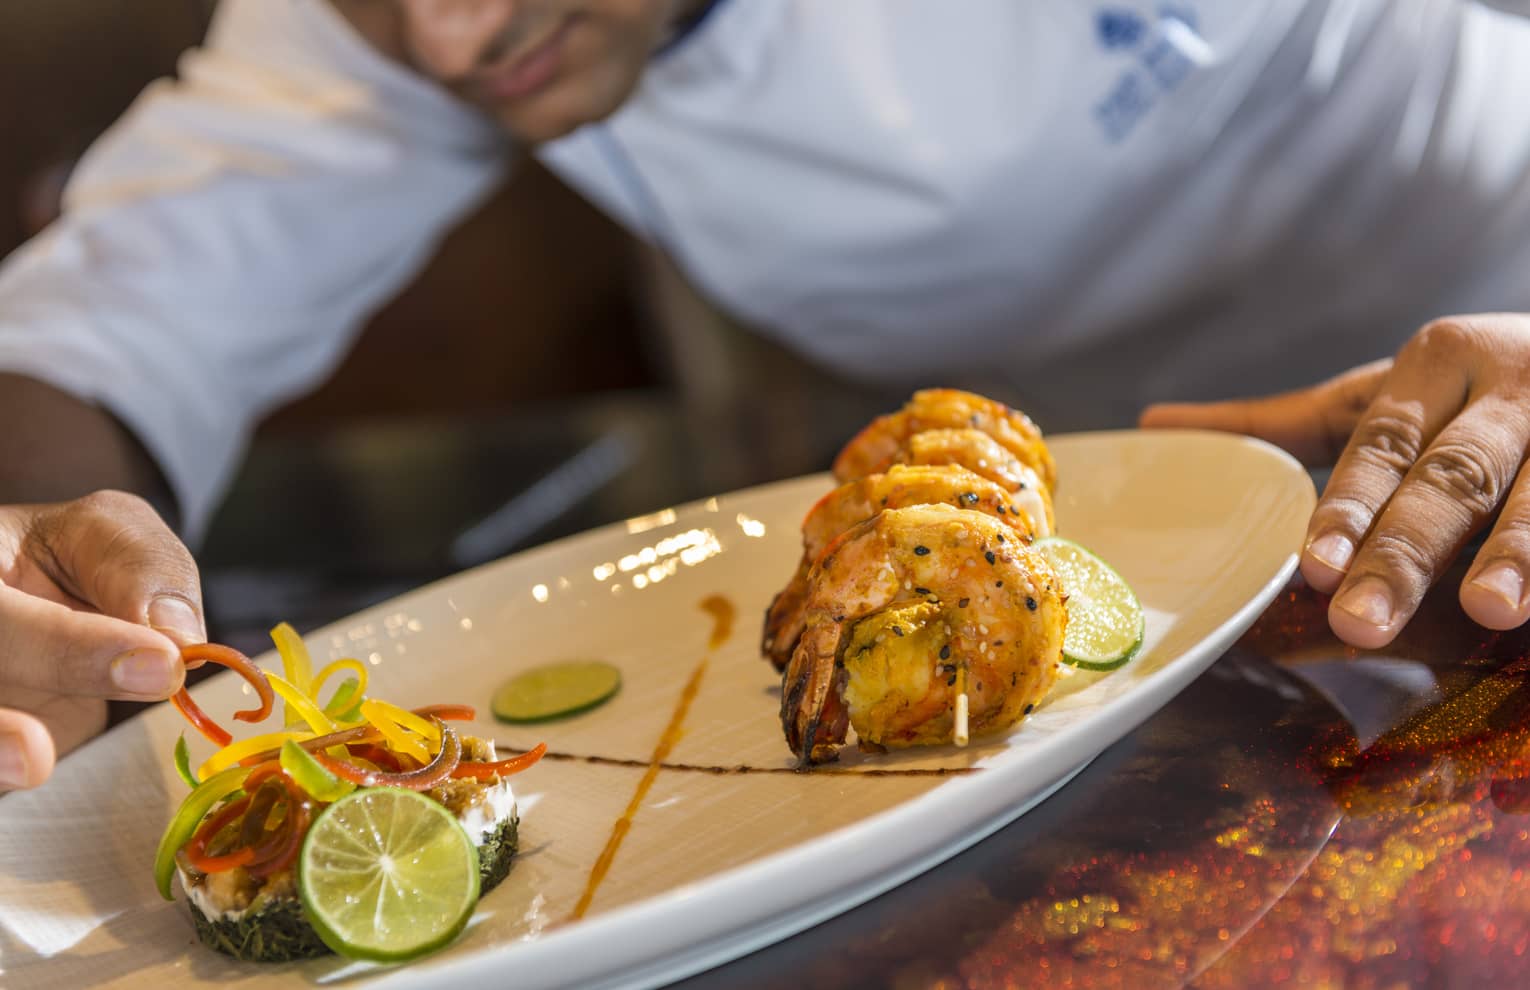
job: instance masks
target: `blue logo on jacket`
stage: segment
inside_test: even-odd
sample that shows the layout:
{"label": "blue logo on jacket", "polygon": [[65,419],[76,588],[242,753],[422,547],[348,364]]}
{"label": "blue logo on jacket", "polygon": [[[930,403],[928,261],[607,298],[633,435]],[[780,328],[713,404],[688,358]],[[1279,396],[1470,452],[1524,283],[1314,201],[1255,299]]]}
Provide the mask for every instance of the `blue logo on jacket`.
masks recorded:
{"label": "blue logo on jacket", "polygon": [[1154,21],[1127,7],[1102,7],[1095,17],[1095,34],[1101,49],[1107,53],[1131,52],[1133,64],[1120,75],[1109,91],[1094,107],[1093,115],[1109,143],[1122,142],[1151,110],[1159,98],[1177,88],[1195,69],[1195,63],[1186,52],[1187,36],[1195,36],[1198,19],[1196,10],[1188,2],[1161,6]]}

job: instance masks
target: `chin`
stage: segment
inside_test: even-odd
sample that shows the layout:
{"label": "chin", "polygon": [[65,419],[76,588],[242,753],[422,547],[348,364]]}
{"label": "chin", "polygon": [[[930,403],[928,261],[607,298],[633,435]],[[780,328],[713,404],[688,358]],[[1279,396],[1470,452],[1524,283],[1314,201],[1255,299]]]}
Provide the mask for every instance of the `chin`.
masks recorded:
{"label": "chin", "polygon": [[509,133],[522,142],[533,145],[560,138],[587,124],[607,118],[620,108],[635,88],[641,76],[640,72],[622,73],[606,72],[599,78],[576,77],[553,82],[546,90],[527,99],[489,108],[490,112]]}

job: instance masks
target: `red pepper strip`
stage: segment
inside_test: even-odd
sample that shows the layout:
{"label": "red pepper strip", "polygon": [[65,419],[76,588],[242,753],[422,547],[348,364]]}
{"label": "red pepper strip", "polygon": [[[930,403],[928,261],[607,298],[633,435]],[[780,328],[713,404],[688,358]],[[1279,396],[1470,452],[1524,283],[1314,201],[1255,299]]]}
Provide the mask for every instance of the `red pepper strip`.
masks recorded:
{"label": "red pepper strip", "polygon": [[282,781],[288,793],[287,818],[282,827],[265,843],[255,849],[252,862],[247,868],[250,875],[258,879],[263,879],[290,867],[297,858],[312,819],[312,804],[302,792],[283,774]]}
{"label": "red pepper strip", "polygon": [[526,753],[500,761],[488,763],[470,762],[462,762],[450,773],[453,778],[471,778],[481,780],[496,776],[506,776],[517,773],[530,767],[540,760],[547,750],[546,743],[540,743],[535,747]]}
{"label": "red pepper strip", "polygon": [[252,801],[248,796],[231,803],[204,823],[185,847],[187,861],[195,868],[204,873],[215,873],[228,871],[252,861],[255,851],[246,845],[221,856],[208,856],[206,847],[227,825],[246,811]]}
{"label": "red pepper strip", "polygon": [[386,770],[394,772],[399,772],[403,769],[395,754],[379,745],[373,744],[359,745],[353,744],[349,748],[353,756],[366,760]]}
{"label": "red pepper strip", "polygon": [[[374,727],[363,725],[346,729],[302,742],[298,744],[311,752],[326,749],[334,745],[350,743],[364,743],[377,739],[380,735]],[[277,759],[281,750],[274,748],[244,758],[237,763],[241,766],[250,766]]]}
{"label": "red pepper strip", "polygon": [[323,752],[314,752],[315,759],[333,773],[360,786],[393,786],[416,790],[426,790],[444,781],[459,764],[461,753],[461,743],[455,731],[441,724],[442,742],[439,752],[431,762],[417,770],[400,773],[390,773],[368,769],[345,761],[333,759]]}
{"label": "red pepper strip", "polygon": [[432,717],[443,720],[463,720],[472,721],[476,716],[475,710],[471,705],[455,704],[437,704],[414,709],[412,713],[428,718]]}
{"label": "red pepper strip", "polygon": [[195,729],[220,748],[229,745],[232,740],[232,735],[215,723],[192,701],[187,691],[184,687],[171,696],[171,702]]}
{"label": "red pepper strip", "polygon": [[248,722],[260,722],[271,714],[275,698],[274,692],[264,673],[239,651],[224,645],[207,643],[183,647],[181,651],[181,659],[189,670],[209,661],[232,669],[251,685],[259,698],[261,704],[256,708],[237,712],[232,716],[237,720]]}

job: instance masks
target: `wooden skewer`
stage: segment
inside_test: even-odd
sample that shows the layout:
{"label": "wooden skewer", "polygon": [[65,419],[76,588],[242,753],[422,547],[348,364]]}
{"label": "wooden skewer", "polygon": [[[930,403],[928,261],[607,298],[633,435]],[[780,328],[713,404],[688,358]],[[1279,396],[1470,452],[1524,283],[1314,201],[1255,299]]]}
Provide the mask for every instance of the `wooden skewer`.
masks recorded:
{"label": "wooden skewer", "polygon": [[957,693],[955,701],[953,739],[956,746],[965,747],[969,741],[967,678],[967,668],[965,664],[961,664],[958,668],[957,675]]}

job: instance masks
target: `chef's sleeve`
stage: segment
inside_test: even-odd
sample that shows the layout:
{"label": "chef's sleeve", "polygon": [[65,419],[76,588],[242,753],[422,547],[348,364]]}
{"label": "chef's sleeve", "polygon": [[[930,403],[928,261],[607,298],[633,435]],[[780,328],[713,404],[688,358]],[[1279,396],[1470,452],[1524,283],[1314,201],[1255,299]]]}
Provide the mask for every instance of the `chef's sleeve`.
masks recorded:
{"label": "chef's sleeve", "polygon": [[65,188],[63,216],[0,266],[0,368],[48,382],[111,411],[143,442],[164,472],[178,499],[187,539],[198,539],[235,465],[252,424],[264,411],[324,379],[367,317],[421,267],[447,229],[495,186],[508,161],[506,142],[487,118],[373,50],[324,0],[224,0],[203,46],[183,56],[176,79],[154,83],[85,155]]}

